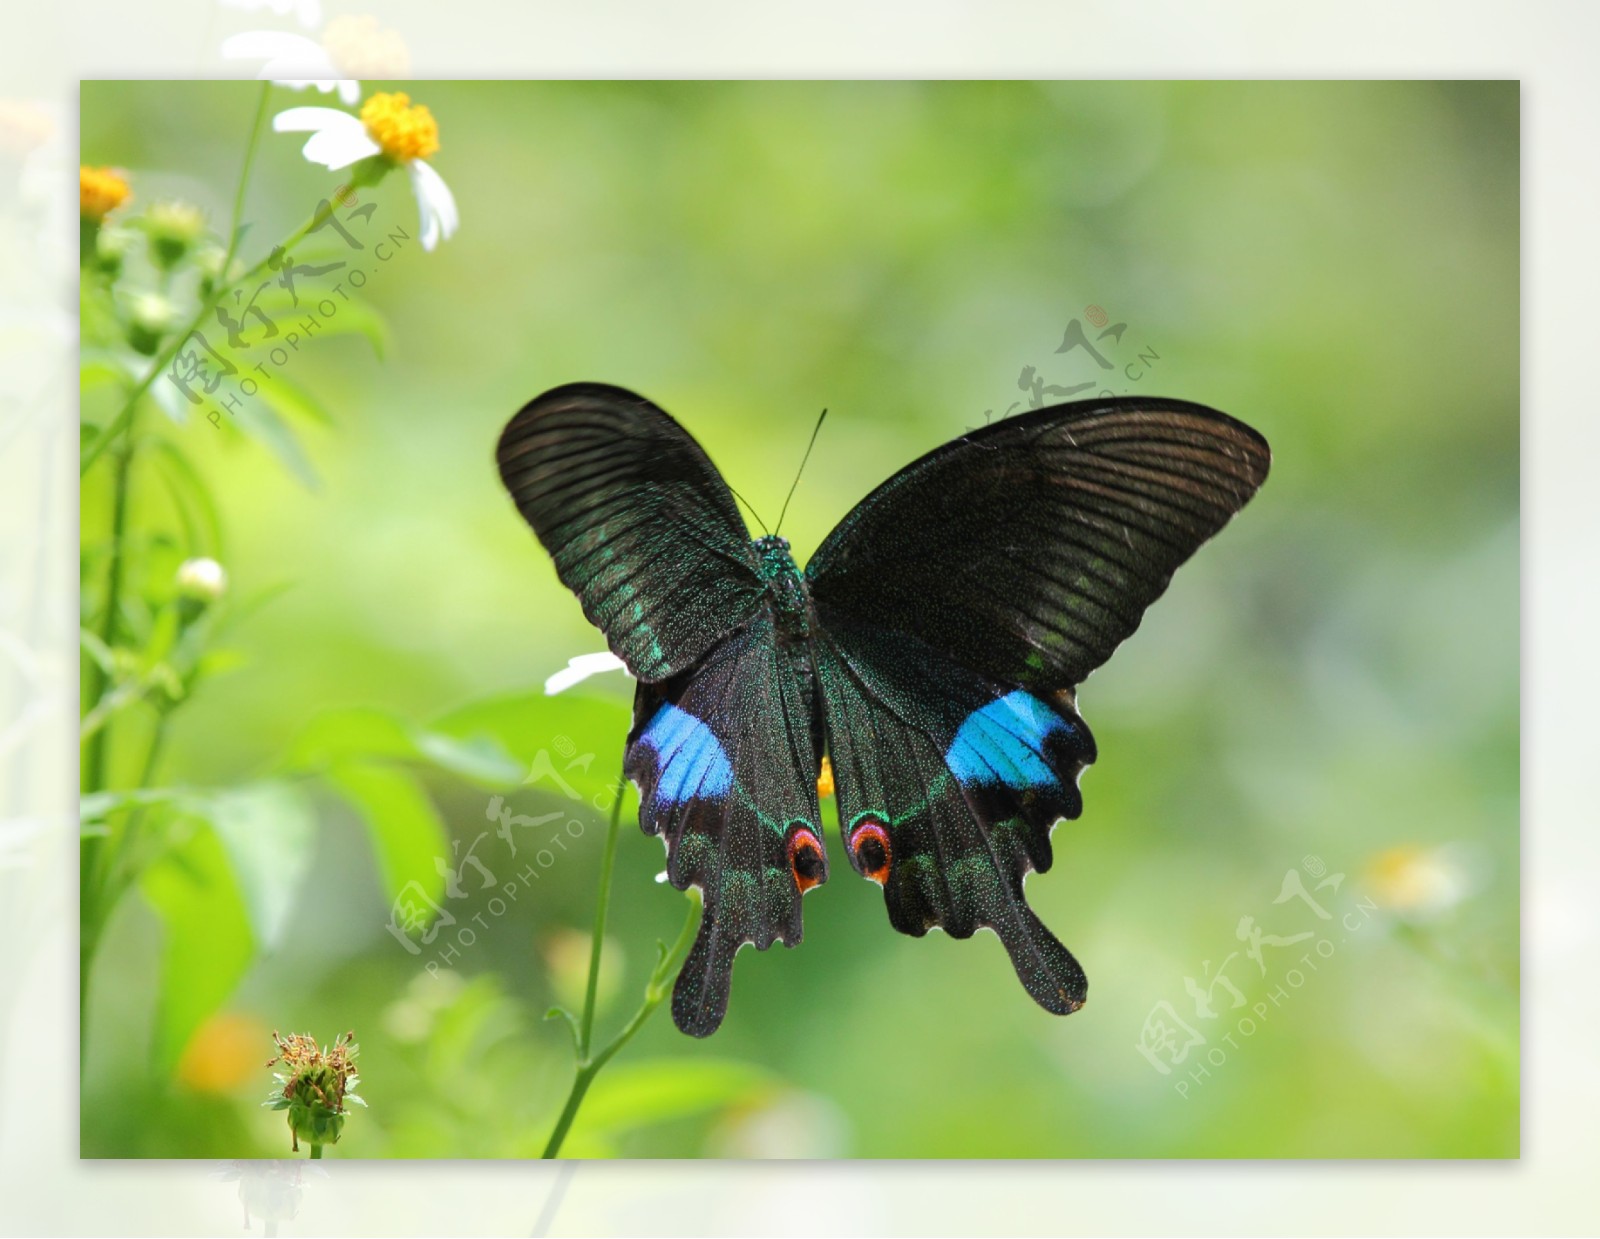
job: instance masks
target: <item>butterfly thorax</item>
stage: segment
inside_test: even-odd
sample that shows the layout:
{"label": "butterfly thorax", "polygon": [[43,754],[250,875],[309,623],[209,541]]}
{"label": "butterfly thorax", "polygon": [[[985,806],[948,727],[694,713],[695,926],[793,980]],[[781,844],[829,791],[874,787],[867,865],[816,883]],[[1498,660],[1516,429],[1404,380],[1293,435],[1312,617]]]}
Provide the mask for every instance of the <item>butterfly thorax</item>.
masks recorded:
{"label": "butterfly thorax", "polygon": [[769,535],[753,540],[758,558],[758,571],[767,588],[769,601],[781,637],[793,640],[807,640],[811,632],[809,598],[803,574],[794,561],[787,540],[778,535]]}

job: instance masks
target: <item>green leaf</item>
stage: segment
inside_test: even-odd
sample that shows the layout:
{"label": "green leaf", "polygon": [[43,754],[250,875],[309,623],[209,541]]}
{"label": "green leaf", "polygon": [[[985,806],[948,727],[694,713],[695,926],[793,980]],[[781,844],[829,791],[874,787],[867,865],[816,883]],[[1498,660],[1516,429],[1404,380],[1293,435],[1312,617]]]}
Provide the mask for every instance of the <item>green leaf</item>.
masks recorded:
{"label": "green leaf", "polygon": [[631,723],[631,708],[623,701],[568,692],[551,698],[535,690],[478,700],[458,708],[431,723],[434,731],[456,737],[476,736],[490,739],[520,765],[519,781],[583,800],[594,806],[608,806],[616,790],[621,749]]}
{"label": "green leaf", "polygon": [[133,355],[113,349],[102,347],[83,347],[80,351],[80,388],[85,389],[107,383],[125,383],[130,379],[136,382],[143,372]]}
{"label": "green leaf", "polygon": [[733,1060],[671,1058],[611,1066],[596,1078],[575,1123],[591,1136],[597,1133],[615,1134],[649,1125],[759,1101],[778,1087],[775,1077],[761,1068]]}
{"label": "green leaf", "polygon": [[296,770],[319,771],[349,760],[375,759],[408,760],[414,755],[415,748],[405,722],[393,715],[376,709],[352,708],[324,712],[315,716],[297,735],[285,759],[286,767]]}
{"label": "green leaf", "polygon": [[379,312],[368,303],[353,296],[347,300],[339,300],[337,312],[333,316],[321,317],[316,336],[321,337],[340,335],[359,335],[367,340],[377,357],[383,358],[389,343],[388,325]]}
{"label": "green leaf", "polygon": [[180,632],[178,606],[168,603],[158,611],[152,623],[145,648],[139,652],[138,668],[140,673],[147,675],[166,659],[173,649]]}
{"label": "green leaf", "polygon": [[175,443],[156,437],[150,445],[185,529],[189,556],[205,554],[221,558],[224,544],[220,514],[207,484]]}
{"label": "green leaf", "polygon": [[189,423],[192,411],[197,408],[165,374],[155,380],[147,391],[146,396],[153,401],[174,424],[184,427]]}
{"label": "green leaf", "polygon": [[270,379],[262,384],[256,399],[264,401],[277,412],[290,419],[297,419],[326,427],[333,425],[333,417],[310,392],[287,379],[280,373],[274,373]]}
{"label": "green leaf", "polygon": [[115,658],[113,652],[98,635],[84,628],[79,629],[80,646],[96,663],[108,677],[115,675]]}
{"label": "green leaf", "polygon": [[261,443],[271,451],[291,474],[310,490],[317,490],[319,483],[314,470],[303,448],[289,427],[271,407],[259,401],[243,402],[233,414],[236,424],[250,437]]}
{"label": "green leaf", "polygon": [[190,790],[178,788],[151,789],[99,792],[83,796],[80,801],[80,818],[85,823],[103,821],[113,813],[125,808],[173,805],[185,808],[200,808],[203,804],[202,798]]}
{"label": "green leaf", "polygon": [[444,879],[435,862],[438,858],[450,859],[451,851],[447,831],[432,803],[411,773],[392,766],[352,762],[336,765],[326,773],[330,782],[357,811],[368,828],[386,896],[391,901],[398,899],[408,882],[415,882],[427,897],[437,904],[442,894]]}
{"label": "green leaf", "polygon": [[564,1019],[572,1036],[575,1053],[580,1045],[580,1026],[578,1018],[572,1011],[561,1005],[551,1006],[544,1016],[545,1020]]}
{"label": "green leaf", "polygon": [[379,710],[356,708],[326,712],[314,718],[297,737],[285,761],[291,769],[320,770],[344,761],[380,759],[431,764],[473,782],[490,787],[516,787],[526,771],[493,737],[482,735],[459,736],[415,726],[391,714]]}
{"label": "green leaf", "polygon": [[[300,343],[336,335],[360,335],[369,342],[377,356],[382,357],[389,343],[389,328],[381,314],[358,294],[345,297],[329,292],[332,286],[318,281],[305,286],[296,285],[301,294],[300,306],[294,305],[289,293],[276,284],[256,299],[256,304],[286,332],[295,330],[295,316],[312,313],[311,307],[328,295],[337,308],[333,315],[316,314],[318,322],[314,333],[304,337]],[[308,251],[296,252],[296,261],[310,263],[314,256]],[[336,257],[348,251],[329,250],[330,256]],[[307,287],[316,295],[306,295]]]}
{"label": "green leaf", "polygon": [[413,740],[420,756],[443,769],[448,770],[468,780],[494,787],[514,785],[520,782],[524,774],[524,768],[492,738],[485,736],[456,737],[440,732],[418,729],[413,732]]}
{"label": "green leaf", "polygon": [[207,817],[222,843],[242,892],[255,938],[264,951],[272,951],[282,939],[299,888],[310,865],[317,835],[315,811],[301,791],[284,782],[266,782],[215,794],[209,798]]}
{"label": "green leaf", "polygon": [[144,870],[139,882],[142,893],[163,922],[163,940],[152,1051],[157,1072],[170,1075],[195,1030],[231,995],[253,959],[254,947],[245,905],[221,842],[213,831],[203,830]]}

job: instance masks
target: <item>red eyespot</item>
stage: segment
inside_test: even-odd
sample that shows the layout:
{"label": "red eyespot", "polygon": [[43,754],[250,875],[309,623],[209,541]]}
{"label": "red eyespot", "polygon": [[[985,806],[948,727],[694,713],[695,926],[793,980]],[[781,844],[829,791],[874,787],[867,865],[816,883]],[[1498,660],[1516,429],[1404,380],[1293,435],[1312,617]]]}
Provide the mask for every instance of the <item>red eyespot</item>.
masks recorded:
{"label": "red eyespot", "polygon": [[825,857],[820,841],[814,833],[802,826],[791,831],[787,846],[788,859],[798,891],[803,894],[823,880],[826,870]]}
{"label": "red eyespot", "polygon": [[888,833],[880,823],[869,819],[864,821],[851,832],[849,844],[859,869],[867,877],[881,885],[885,884],[889,875],[892,856],[892,849]]}

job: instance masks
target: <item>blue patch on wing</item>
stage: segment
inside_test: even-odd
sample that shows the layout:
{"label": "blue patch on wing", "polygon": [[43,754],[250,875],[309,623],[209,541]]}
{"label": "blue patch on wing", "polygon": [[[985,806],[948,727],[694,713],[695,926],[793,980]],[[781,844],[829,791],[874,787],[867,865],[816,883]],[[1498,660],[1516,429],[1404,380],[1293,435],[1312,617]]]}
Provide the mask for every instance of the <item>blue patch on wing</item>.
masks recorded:
{"label": "blue patch on wing", "polygon": [[1040,700],[1019,689],[971,713],[960,727],[945,756],[946,763],[960,783],[1002,784],[1019,789],[1034,786],[1061,785],[1044,758],[1045,738],[1054,731],[1073,732],[1071,726]]}
{"label": "blue patch on wing", "polygon": [[732,767],[719,741],[706,723],[668,703],[659,708],[639,738],[656,752],[659,778],[653,793],[658,800],[675,803],[699,796],[725,796],[732,784]]}

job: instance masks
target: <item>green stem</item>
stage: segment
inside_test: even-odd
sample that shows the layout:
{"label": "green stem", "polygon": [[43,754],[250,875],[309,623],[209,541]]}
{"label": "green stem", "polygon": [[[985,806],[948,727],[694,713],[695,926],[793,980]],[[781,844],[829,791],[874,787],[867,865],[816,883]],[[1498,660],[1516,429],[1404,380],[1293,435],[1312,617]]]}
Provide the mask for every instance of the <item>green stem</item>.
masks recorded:
{"label": "green stem", "polygon": [[228,245],[220,273],[222,281],[226,283],[241,235],[244,205],[250,174],[268,106],[271,82],[263,81],[255,116],[253,120],[233,204]]}
{"label": "green stem", "polygon": [[309,1158],[312,1160],[323,1158],[323,1146],[320,1144],[311,1144]]}
{"label": "green stem", "polygon": [[[126,530],[135,442],[130,432],[119,451],[114,481],[111,539],[112,547],[104,609],[98,635],[106,649],[115,649],[124,572]],[[84,1015],[89,975],[102,921],[101,872],[107,841],[102,835],[84,837],[80,849],[80,1061],[87,1047]],[[91,734],[84,752],[80,787],[90,793],[105,789],[111,730],[109,715],[105,724]],[[88,675],[88,701],[97,705],[105,691],[107,675],[97,660],[90,660]]]}
{"label": "green stem", "polygon": [[585,996],[577,1042],[577,1054],[580,1062],[588,1059],[596,1008],[599,976],[612,877],[617,849],[621,808],[625,792],[625,775],[619,779],[602,856],[595,919],[593,930]]}
{"label": "green stem", "polygon": [[580,1058],[571,1090],[541,1157],[548,1160],[557,1156],[591,1084],[600,1071],[643,1027],[670,991],[671,983],[682,959],[688,952],[699,922],[700,903],[697,895],[691,893],[690,908],[680,935],[670,950],[663,947],[660,959],[647,984],[644,1002],[618,1034],[592,1059]]}
{"label": "green stem", "polygon": [[[111,556],[108,572],[106,597],[98,635],[105,649],[114,650],[119,618],[124,570],[126,529],[134,448],[131,432],[118,454],[114,477],[111,537]],[[93,733],[86,748],[81,783],[86,792],[104,790],[110,729],[109,723]],[[97,660],[90,660],[88,703],[92,710],[104,693],[107,673]]]}
{"label": "green stem", "polygon": [[599,891],[584,1006],[576,1032],[577,1060],[574,1081],[541,1158],[556,1158],[589,1088],[601,1069],[638,1033],[668,993],[679,962],[689,949],[699,920],[699,899],[693,896],[683,930],[670,950],[664,947],[646,986],[644,1002],[619,1032],[600,1052],[590,1055],[599,971],[603,950],[604,930],[616,853],[621,806],[624,798],[625,781],[619,781],[602,859]]}

